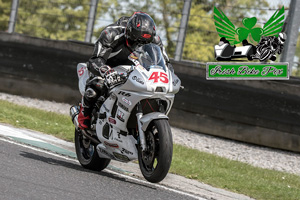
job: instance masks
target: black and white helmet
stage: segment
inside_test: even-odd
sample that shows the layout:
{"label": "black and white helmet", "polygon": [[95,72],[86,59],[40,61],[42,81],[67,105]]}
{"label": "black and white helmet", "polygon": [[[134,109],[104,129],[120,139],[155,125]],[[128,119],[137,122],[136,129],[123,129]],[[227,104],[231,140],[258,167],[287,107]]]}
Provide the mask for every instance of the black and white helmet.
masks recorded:
{"label": "black and white helmet", "polygon": [[149,43],[151,43],[156,34],[156,26],[154,21],[147,13],[139,12],[135,12],[128,20],[125,34],[127,45],[133,48],[137,47],[137,46]]}
{"label": "black and white helmet", "polygon": [[279,32],[278,39],[280,43],[280,44],[284,44],[285,41],[287,37],[285,33],[283,32],[281,32],[280,34]]}

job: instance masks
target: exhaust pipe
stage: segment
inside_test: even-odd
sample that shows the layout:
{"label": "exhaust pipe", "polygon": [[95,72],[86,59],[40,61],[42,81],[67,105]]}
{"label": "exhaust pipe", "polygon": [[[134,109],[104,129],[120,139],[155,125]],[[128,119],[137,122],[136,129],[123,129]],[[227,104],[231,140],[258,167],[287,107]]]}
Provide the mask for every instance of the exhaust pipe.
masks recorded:
{"label": "exhaust pipe", "polygon": [[77,106],[73,105],[70,109],[70,116],[74,125],[75,125],[76,129],[78,129],[78,125],[79,125],[78,121],[79,107],[80,106]]}
{"label": "exhaust pipe", "polygon": [[85,137],[89,139],[90,140],[92,140],[90,141],[96,145],[100,144],[101,142],[98,140],[89,135],[85,130],[81,130],[81,131]]}

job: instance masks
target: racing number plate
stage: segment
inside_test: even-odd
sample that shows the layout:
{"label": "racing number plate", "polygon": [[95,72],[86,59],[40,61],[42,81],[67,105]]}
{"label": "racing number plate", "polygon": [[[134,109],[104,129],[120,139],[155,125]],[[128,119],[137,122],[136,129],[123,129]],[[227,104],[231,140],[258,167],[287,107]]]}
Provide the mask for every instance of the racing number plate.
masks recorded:
{"label": "racing number plate", "polygon": [[163,72],[153,72],[148,80],[154,80],[154,83],[162,82],[163,83],[168,83],[169,81],[167,74]]}

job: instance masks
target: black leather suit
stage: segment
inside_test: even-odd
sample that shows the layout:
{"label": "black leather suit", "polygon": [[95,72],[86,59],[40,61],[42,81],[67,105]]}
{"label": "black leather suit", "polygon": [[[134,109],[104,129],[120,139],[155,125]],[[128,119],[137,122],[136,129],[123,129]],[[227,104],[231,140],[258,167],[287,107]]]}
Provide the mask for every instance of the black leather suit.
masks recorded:
{"label": "black leather suit", "polygon": [[[130,65],[134,64],[129,60],[128,61],[128,56],[134,51],[128,44],[125,37],[125,31],[127,23],[129,17],[121,17],[117,22],[108,26],[101,32],[100,36],[96,42],[95,45],[92,57],[89,60],[88,64],[88,68],[92,75],[90,79],[87,83],[86,90],[83,101],[83,107],[90,113],[95,101],[100,97],[98,96],[103,95],[105,89],[103,88],[99,90],[99,87],[94,87],[99,81],[95,77],[100,75],[99,70],[100,66],[107,65],[113,67],[117,66],[121,64],[126,65]],[[162,51],[167,62],[169,62],[168,56],[165,51],[161,40],[159,36],[155,36],[152,43],[156,44],[161,47]]]}
{"label": "black leather suit", "polygon": [[[89,65],[89,70],[95,75],[99,75],[99,67],[106,65],[111,66],[109,67],[114,67],[121,64],[128,65],[134,64],[127,58],[134,51],[127,44],[125,36],[125,32],[127,21],[130,17],[122,17],[115,23],[108,26],[101,32],[100,36],[96,42],[93,54],[89,61],[90,63],[94,63],[97,65]],[[159,36],[155,36],[152,43],[156,44],[161,47],[163,53],[164,53],[165,58],[169,63],[169,60],[165,52],[163,45]]]}

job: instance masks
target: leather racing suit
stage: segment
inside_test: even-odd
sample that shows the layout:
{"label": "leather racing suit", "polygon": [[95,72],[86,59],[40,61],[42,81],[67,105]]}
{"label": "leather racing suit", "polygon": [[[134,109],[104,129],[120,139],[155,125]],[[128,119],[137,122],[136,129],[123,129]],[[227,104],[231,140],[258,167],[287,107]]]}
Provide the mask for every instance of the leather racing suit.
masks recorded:
{"label": "leather racing suit", "polygon": [[[87,67],[90,72],[90,78],[87,82],[86,86],[86,90],[82,100],[82,107],[80,111],[79,120],[82,119],[83,121],[78,122],[83,125],[79,128],[85,128],[89,127],[91,113],[96,102],[99,97],[106,94],[107,88],[102,85],[102,87],[99,87],[99,83],[103,83],[103,79],[99,81],[99,76],[103,78],[107,73],[111,71],[111,67],[115,67],[121,64],[124,65],[130,65],[134,64],[127,58],[135,49],[130,45],[125,37],[125,31],[127,23],[129,17],[121,17],[118,21],[104,28],[96,42],[92,56],[87,63]],[[153,39],[152,43],[157,44],[162,50],[163,54],[168,66],[171,67],[169,60],[162,43],[160,37],[156,35]],[[86,119],[88,119],[86,123],[84,120]]]}

